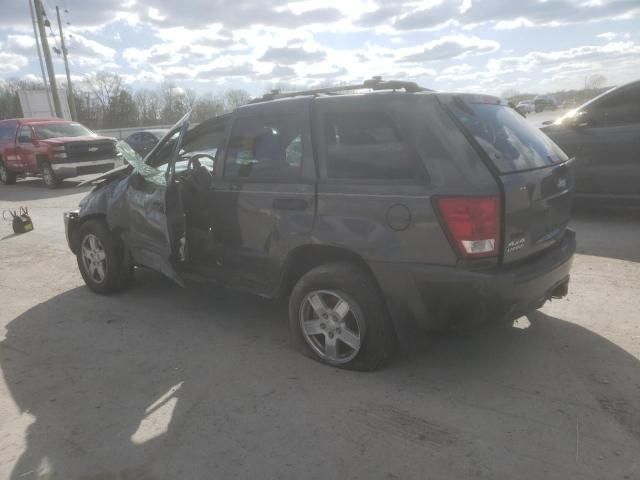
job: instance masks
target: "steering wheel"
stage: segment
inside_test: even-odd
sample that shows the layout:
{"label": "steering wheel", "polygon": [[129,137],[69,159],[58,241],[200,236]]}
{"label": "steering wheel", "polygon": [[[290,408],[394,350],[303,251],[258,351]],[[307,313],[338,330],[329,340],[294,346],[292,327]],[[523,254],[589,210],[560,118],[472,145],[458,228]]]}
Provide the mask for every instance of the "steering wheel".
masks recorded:
{"label": "steering wheel", "polygon": [[[192,171],[194,168],[194,161],[202,159],[206,159],[210,160],[215,167],[215,157],[209,154],[205,153],[197,153],[189,158],[187,166],[187,171]],[[200,164],[204,167],[209,171],[209,173],[213,174],[213,167],[210,168],[206,165]]]}

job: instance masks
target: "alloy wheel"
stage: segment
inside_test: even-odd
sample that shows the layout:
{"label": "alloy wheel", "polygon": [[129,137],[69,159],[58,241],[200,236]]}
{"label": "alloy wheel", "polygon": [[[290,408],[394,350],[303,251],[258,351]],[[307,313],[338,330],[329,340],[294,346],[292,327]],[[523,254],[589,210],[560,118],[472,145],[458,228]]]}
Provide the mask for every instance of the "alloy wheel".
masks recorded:
{"label": "alloy wheel", "polygon": [[360,350],[364,333],[364,323],[359,313],[341,293],[325,290],[316,290],[306,295],[300,307],[299,316],[300,327],[305,340],[320,357],[332,363],[344,364],[354,359]]}
{"label": "alloy wheel", "polygon": [[81,245],[81,257],[86,271],[94,282],[98,283],[102,283],[105,281],[107,268],[106,253],[103,246],[98,237],[92,234],[88,234],[84,238]]}

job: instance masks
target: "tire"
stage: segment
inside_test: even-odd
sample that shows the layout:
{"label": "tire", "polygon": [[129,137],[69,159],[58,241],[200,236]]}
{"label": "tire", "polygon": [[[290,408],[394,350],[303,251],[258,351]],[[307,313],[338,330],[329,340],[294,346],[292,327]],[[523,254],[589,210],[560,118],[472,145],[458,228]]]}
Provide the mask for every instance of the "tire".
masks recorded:
{"label": "tire", "polygon": [[16,173],[11,171],[7,170],[6,166],[2,160],[0,160],[0,182],[6,185],[10,185],[15,184],[16,180]]}
{"label": "tire", "polygon": [[386,306],[376,285],[369,275],[357,266],[345,263],[333,263],[316,267],[305,274],[294,287],[289,302],[289,319],[291,333],[294,341],[302,353],[320,362],[344,369],[370,371],[380,368],[391,358],[397,342],[395,334]]}
{"label": "tire", "polygon": [[47,187],[52,189],[57,188],[60,184],[60,180],[56,176],[49,162],[47,161],[42,161],[40,166],[42,177],[44,182]]}
{"label": "tire", "polygon": [[103,222],[98,220],[90,220],[81,225],[77,235],[78,245],[76,254],[78,266],[86,285],[93,291],[100,294],[108,294],[122,291],[130,285],[133,274],[133,265],[129,254],[120,240],[114,237]]}

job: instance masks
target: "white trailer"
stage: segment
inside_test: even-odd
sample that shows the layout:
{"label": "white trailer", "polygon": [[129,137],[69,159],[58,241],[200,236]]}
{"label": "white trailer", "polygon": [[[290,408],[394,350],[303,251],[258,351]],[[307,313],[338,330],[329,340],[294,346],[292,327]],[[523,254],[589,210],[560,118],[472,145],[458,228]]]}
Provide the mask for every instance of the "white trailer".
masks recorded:
{"label": "white trailer", "polygon": [[[46,90],[43,89],[39,90],[19,90],[18,95],[24,118],[51,117],[56,117],[55,111],[52,111],[51,104],[49,97],[50,92]],[[58,88],[58,93],[63,112],[63,118],[67,120],[72,120],[72,119],[65,89]]]}

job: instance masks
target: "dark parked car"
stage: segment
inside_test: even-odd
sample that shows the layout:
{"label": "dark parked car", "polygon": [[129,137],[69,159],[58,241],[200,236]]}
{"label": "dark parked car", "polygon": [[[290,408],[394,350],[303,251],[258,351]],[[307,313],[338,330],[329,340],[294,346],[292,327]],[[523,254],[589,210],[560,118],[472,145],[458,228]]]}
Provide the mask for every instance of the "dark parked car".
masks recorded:
{"label": "dark parked car", "polygon": [[[398,338],[405,346],[417,328],[437,329],[456,319],[514,318],[541,307],[548,298],[566,296],[576,234],[567,227],[573,192],[573,173],[570,161],[556,145],[502,101],[494,97],[430,92],[408,82],[386,82],[376,79],[363,84],[291,94],[271,94],[189,130],[184,118],[145,159],[111,173],[82,201],[79,210],[65,214],[67,238],[87,286],[98,293],[110,293],[127,287],[134,265],[150,267],[183,284],[183,279],[202,279],[269,297],[289,297],[290,330],[305,353],[328,364],[355,369],[376,369],[390,356]],[[201,150],[203,144],[217,144],[213,176],[189,157],[190,150]],[[371,93],[335,94],[366,87],[375,90]]]}
{"label": "dark parked car", "polygon": [[610,90],[593,99],[562,117],[554,123],[543,128],[544,132],[551,138],[570,156],[576,159],[575,175],[576,181],[576,192],[579,196],[599,200],[612,200],[617,204],[627,201],[634,203],[640,202],[640,80]]}
{"label": "dark parked car", "polygon": [[539,96],[535,97],[533,103],[535,112],[539,113],[545,110],[550,110],[555,111],[558,106],[557,101],[554,96],[548,95],[543,96]]}
{"label": "dark parked car", "polygon": [[168,131],[168,129],[153,129],[151,130],[146,130],[134,133],[128,136],[125,140],[140,156],[145,157],[156,145],[160,140]]}

